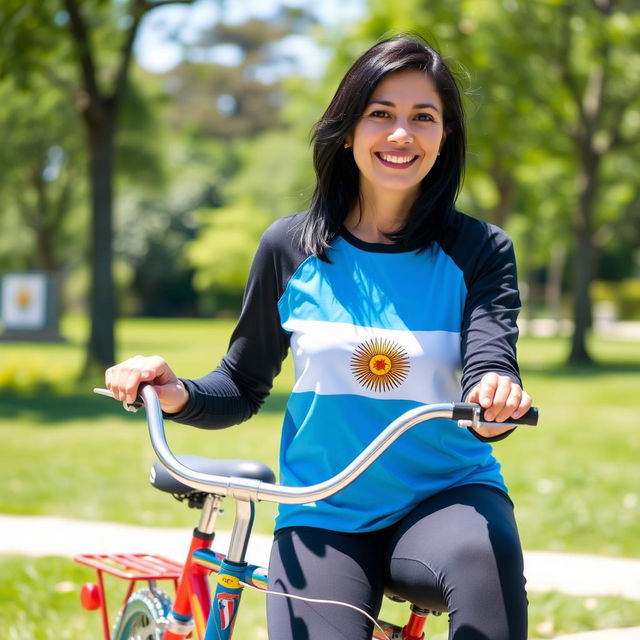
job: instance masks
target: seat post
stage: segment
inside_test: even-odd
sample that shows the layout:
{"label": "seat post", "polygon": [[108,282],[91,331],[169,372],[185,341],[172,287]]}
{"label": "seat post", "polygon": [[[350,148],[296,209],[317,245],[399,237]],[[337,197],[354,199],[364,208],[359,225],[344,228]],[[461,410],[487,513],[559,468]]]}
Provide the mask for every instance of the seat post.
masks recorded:
{"label": "seat post", "polygon": [[253,523],[255,510],[254,502],[250,501],[236,499],[236,514],[227,556],[227,560],[238,563],[244,562]]}
{"label": "seat post", "polygon": [[425,624],[430,611],[412,604],[410,617],[408,622],[402,630],[402,640],[422,640],[425,638],[424,629]]}
{"label": "seat post", "polygon": [[214,494],[207,494],[204,501],[200,519],[197,529],[204,534],[212,534],[215,530],[215,526],[218,514],[222,512],[221,506],[222,504],[222,497]]}

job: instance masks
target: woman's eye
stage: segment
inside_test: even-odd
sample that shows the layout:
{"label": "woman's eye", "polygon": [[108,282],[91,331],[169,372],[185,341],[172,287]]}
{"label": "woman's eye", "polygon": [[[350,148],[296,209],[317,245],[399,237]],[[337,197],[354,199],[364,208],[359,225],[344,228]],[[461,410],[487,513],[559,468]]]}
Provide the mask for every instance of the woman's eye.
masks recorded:
{"label": "woman's eye", "polygon": [[433,116],[431,114],[427,113],[420,113],[416,115],[415,119],[422,122],[433,122],[434,120]]}
{"label": "woman's eye", "polygon": [[387,112],[383,110],[376,110],[370,113],[370,117],[377,118],[386,118],[390,117],[388,113],[389,112]]}

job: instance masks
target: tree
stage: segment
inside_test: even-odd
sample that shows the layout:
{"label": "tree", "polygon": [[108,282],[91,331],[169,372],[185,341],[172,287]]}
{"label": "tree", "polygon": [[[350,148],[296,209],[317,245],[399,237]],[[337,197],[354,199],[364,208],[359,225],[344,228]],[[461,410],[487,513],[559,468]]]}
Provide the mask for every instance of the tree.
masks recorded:
{"label": "tree", "polygon": [[[543,221],[552,219],[555,238],[565,239],[573,256],[573,330],[569,360],[574,363],[591,361],[586,341],[591,315],[590,285],[594,274],[595,249],[617,227],[627,228],[638,213],[638,184],[628,171],[637,152],[635,141],[640,131],[640,9],[635,2],[620,0],[558,0],[458,3],[412,0],[401,14],[378,0],[373,0],[356,36],[369,42],[390,31],[416,30],[435,37],[436,45],[470,69],[473,102],[480,105],[471,111],[469,177],[464,196],[481,205],[481,211],[501,224],[512,222],[514,212],[528,221],[523,226],[537,242],[539,252],[551,258],[549,234],[539,228]],[[617,206],[609,206],[613,195]]]}
{"label": "tree", "polygon": [[217,149],[225,151],[226,166],[214,158],[207,160],[218,178],[215,188],[221,201],[217,204],[203,202],[197,211],[198,236],[188,245],[187,258],[195,270],[194,284],[200,293],[200,309],[208,314],[237,311],[251,260],[261,233],[276,218],[302,209],[311,192],[312,170],[308,139],[313,117],[319,116],[319,106],[305,94],[301,113],[299,97],[313,82],[290,74],[288,60],[278,47],[283,38],[306,28],[313,19],[303,10],[289,11],[283,10],[267,20],[252,19],[233,25],[222,23],[203,33],[192,54],[197,60],[218,46],[233,47],[238,56],[233,65],[195,63],[186,61],[165,75],[168,85],[172,90],[171,119],[175,126],[186,124],[201,148],[205,139],[211,151],[214,138]]}
{"label": "tree", "polygon": [[[188,246],[188,259],[196,271],[194,283],[203,294],[211,312],[236,311],[259,238],[266,228],[277,218],[303,210],[310,195],[313,179],[309,143],[287,130],[267,131],[256,138],[242,142],[237,150],[239,169],[229,182],[224,192],[227,201],[221,208],[202,208],[198,213],[201,229],[199,235]],[[265,158],[285,159],[277,162],[265,162]],[[211,292],[215,292],[217,300],[211,300]]]}
{"label": "tree", "polygon": [[[4,262],[18,260],[26,268],[55,272],[68,260],[69,246],[79,234],[72,233],[69,222],[81,189],[77,181],[83,153],[78,137],[76,117],[71,106],[59,92],[42,82],[38,83],[38,101],[16,89],[15,83],[7,77],[0,85],[0,101],[4,105],[0,117],[0,127],[4,132],[4,143],[0,149],[0,174],[3,178],[0,187],[3,197],[3,205],[0,214],[5,231],[16,226],[16,234],[10,234],[12,243],[1,250]],[[27,237],[22,249],[16,243],[16,236]],[[77,215],[74,221],[78,227]]]}
{"label": "tree", "polygon": [[[91,326],[84,369],[86,374],[102,369],[115,361],[114,325],[115,321],[115,300],[112,270],[113,184],[115,140],[126,94],[135,38],[142,19],[151,10],[169,4],[190,4],[195,0],[130,0],[122,1],[94,0],[82,3],[77,0],[63,0],[61,5],[54,8],[51,3],[30,2],[26,5],[19,0],[8,0],[4,4],[0,33],[4,46],[0,69],[4,73],[13,71],[20,81],[27,83],[29,74],[38,73],[65,90],[73,101],[85,129],[88,160],[91,210],[91,265],[90,306]],[[73,59],[77,77],[72,78],[50,65],[50,61],[66,57]]]}

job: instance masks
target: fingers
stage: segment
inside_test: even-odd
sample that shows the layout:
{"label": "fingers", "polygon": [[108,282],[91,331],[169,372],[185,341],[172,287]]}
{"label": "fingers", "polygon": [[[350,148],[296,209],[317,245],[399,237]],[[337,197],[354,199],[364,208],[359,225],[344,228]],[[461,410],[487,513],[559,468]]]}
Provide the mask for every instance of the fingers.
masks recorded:
{"label": "fingers", "polygon": [[531,406],[532,400],[529,394],[507,376],[501,376],[496,373],[489,373],[484,376],[479,384],[473,389],[468,398],[469,402],[476,402],[483,407],[485,420],[488,421],[503,422],[511,418],[517,419],[526,413]]}
{"label": "fingers", "polygon": [[140,354],[108,369],[105,373],[105,384],[117,400],[131,404],[135,402],[138,392],[138,388],[141,382],[149,382],[155,384],[162,385],[173,382],[176,378],[164,359],[158,356],[145,357]]}

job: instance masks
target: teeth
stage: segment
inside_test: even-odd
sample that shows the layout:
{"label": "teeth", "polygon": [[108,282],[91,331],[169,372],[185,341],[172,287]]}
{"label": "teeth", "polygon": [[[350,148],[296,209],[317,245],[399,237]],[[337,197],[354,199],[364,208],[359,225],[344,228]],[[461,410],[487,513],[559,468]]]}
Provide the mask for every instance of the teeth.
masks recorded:
{"label": "teeth", "polygon": [[413,156],[400,157],[392,155],[388,155],[381,152],[380,157],[385,161],[397,164],[405,164],[410,162],[413,160]]}

